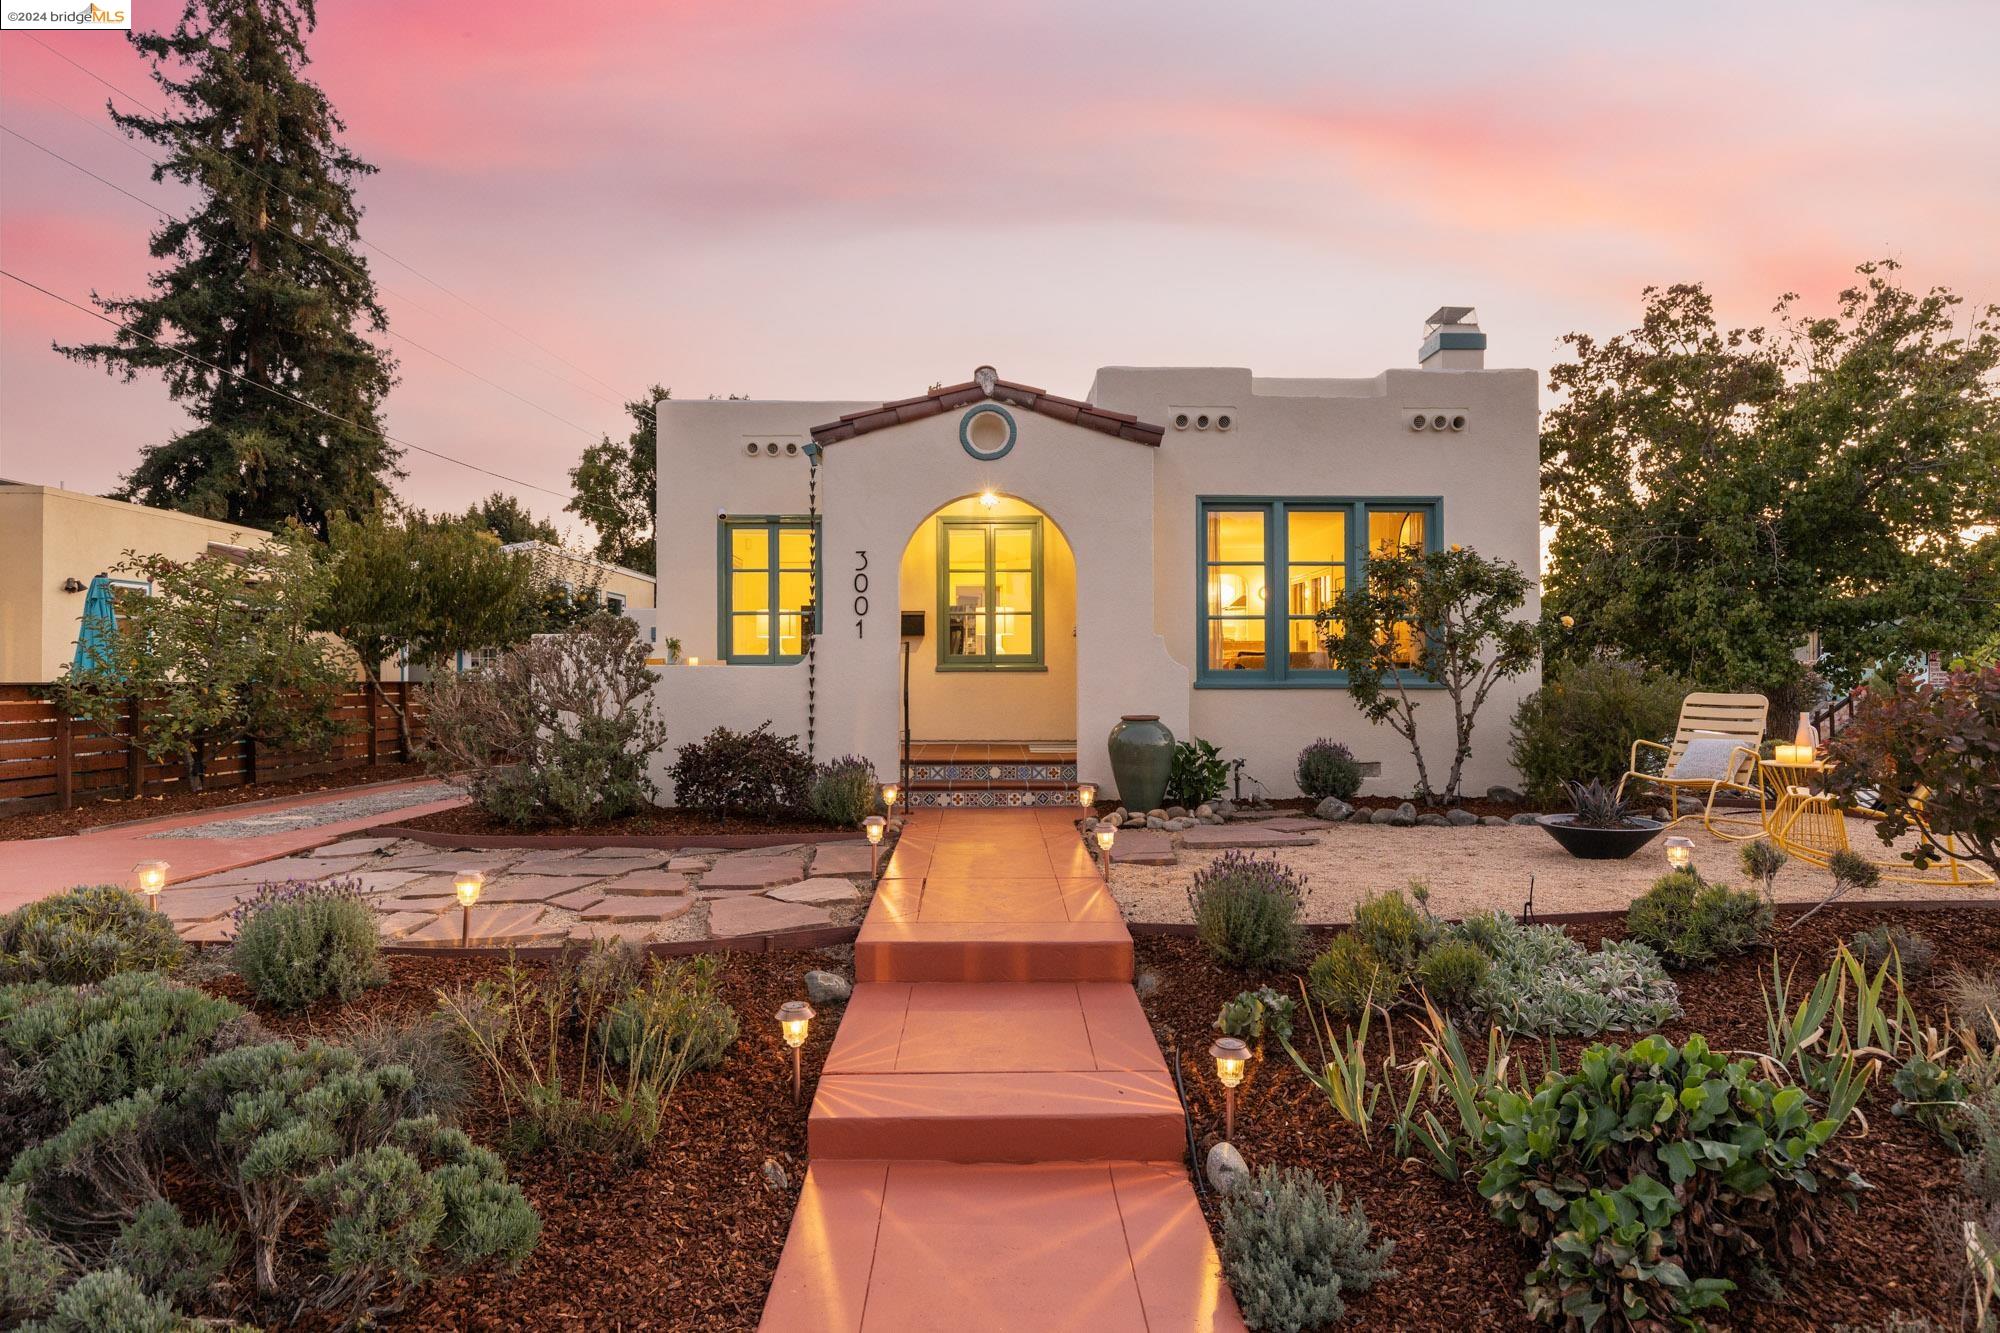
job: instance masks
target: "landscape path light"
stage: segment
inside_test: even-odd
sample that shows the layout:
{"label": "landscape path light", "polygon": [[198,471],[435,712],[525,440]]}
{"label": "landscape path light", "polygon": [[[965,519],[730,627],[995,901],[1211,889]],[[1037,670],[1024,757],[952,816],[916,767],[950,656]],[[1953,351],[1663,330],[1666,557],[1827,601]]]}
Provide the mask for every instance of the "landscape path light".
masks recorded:
{"label": "landscape path light", "polygon": [[870,815],[862,821],[865,834],[871,847],[871,875],[879,874],[879,851],[886,829],[886,821],[883,817]]}
{"label": "landscape path light", "polygon": [[1094,784],[1086,783],[1080,783],[1077,789],[1078,804],[1083,807],[1088,808],[1094,807],[1098,790]]}
{"label": "landscape path light", "polygon": [[885,807],[886,814],[891,818],[894,814],[894,807],[901,794],[901,790],[898,784],[894,783],[883,784],[881,791],[881,797]]}
{"label": "landscape path light", "polygon": [[1215,1040],[1210,1049],[1210,1054],[1215,1058],[1217,1076],[1225,1091],[1225,1141],[1233,1141],[1233,1126],[1235,1089],[1242,1083],[1249,1052],[1247,1045],[1242,1039],[1231,1036],[1225,1036]]}
{"label": "landscape path light", "polygon": [[1115,830],[1108,824],[1101,823],[1095,831],[1094,837],[1100,852],[1101,866],[1104,881],[1108,885],[1111,860],[1111,854],[1115,839]]}
{"label": "landscape path light", "polygon": [[793,1101],[797,1103],[801,1094],[801,1048],[806,1040],[810,1022],[816,1013],[808,1002],[794,999],[782,1005],[776,1015],[785,1041],[792,1051],[794,1070]]}
{"label": "landscape path light", "polygon": [[454,890],[462,911],[461,947],[466,947],[469,943],[470,912],[483,890],[484,874],[476,870],[461,870],[455,873]]}
{"label": "landscape path light", "polygon": [[1666,857],[1672,870],[1677,871],[1689,870],[1692,866],[1693,856],[1693,843],[1690,838],[1683,836],[1674,836],[1666,839],[1663,845]]}
{"label": "landscape path light", "polygon": [[134,869],[134,883],[137,891],[145,896],[152,910],[158,911],[158,895],[166,886],[170,863],[163,860],[149,860],[138,863]]}

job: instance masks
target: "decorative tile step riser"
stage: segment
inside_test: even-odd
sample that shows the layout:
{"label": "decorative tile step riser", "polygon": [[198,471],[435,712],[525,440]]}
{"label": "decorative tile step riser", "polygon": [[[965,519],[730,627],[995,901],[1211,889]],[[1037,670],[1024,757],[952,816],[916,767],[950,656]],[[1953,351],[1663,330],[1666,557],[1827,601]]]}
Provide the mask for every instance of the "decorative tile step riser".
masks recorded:
{"label": "decorative tile step riser", "polygon": [[921,783],[952,783],[964,781],[1006,781],[1021,782],[1044,781],[1075,783],[1077,779],[1077,763],[1073,760],[1065,762],[913,762],[908,768],[908,780],[913,785]]}
{"label": "decorative tile step riser", "polygon": [[1072,806],[1077,802],[1074,791],[1064,788],[1034,790],[1013,787],[1007,788],[936,790],[913,789],[907,795],[908,808],[956,809],[1053,807]]}

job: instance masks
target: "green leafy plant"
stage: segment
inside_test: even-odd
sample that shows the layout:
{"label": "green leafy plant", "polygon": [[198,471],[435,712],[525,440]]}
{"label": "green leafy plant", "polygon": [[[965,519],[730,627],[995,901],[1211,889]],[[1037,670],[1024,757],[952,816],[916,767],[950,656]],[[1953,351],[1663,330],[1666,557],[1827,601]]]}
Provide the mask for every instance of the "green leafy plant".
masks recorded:
{"label": "green leafy plant", "polygon": [[677,806],[722,814],[767,819],[795,816],[804,806],[812,775],[811,763],[795,736],[776,736],[767,722],[746,733],[718,727],[702,740],[680,747],[671,769]]}
{"label": "green leafy plant", "polygon": [[174,1205],[161,1198],[143,1205],[121,1228],[110,1249],[109,1263],[129,1274],[148,1295],[181,1304],[202,1295],[227,1269],[235,1254],[234,1236],[215,1224],[188,1225]]}
{"label": "green leafy plant", "polygon": [[1438,942],[1426,950],[1417,963],[1416,979],[1428,997],[1447,1010],[1459,1011],[1475,1006],[1492,966],[1490,958],[1471,941],[1460,938],[1448,938]]}
{"label": "green leafy plant", "polygon": [[1790,860],[1788,854],[1768,839],[1759,838],[1744,844],[1739,854],[1740,864],[1746,876],[1759,883],[1766,902],[1775,906],[1775,877]]}
{"label": "green leafy plant", "polygon": [[185,952],[169,918],[152,910],[134,894],[114,885],[83,886],[29,903],[0,917],[0,981],[43,981],[69,985],[94,983],[119,972],[171,969]]}
{"label": "green leafy plant", "polygon": [[667,741],[665,726],[657,715],[654,688],[658,675],[647,666],[649,649],[628,617],[600,612],[561,632],[537,636],[474,671],[449,675],[430,688],[426,722],[432,742],[426,761],[434,770],[463,785],[481,808],[510,825],[584,826],[614,820],[648,805],[655,793],[648,766]]}
{"label": "green leafy plant", "polygon": [[63,1241],[92,1241],[131,1220],[144,1205],[162,1197],[160,1179],[163,1165],[156,1130],[162,1100],[156,1090],[146,1089],[83,1112],[60,1131],[18,1153],[9,1169],[5,1184],[23,1186],[30,1218]]}
{"label": "green leafy plant", "polygon": [[1245,990],[1222,1005],[1214,1027],[1223,1034],[1242,1039],[1255,1050],[1261,1050],[1267,1032],[1282,1042],[1290,1037],[1298,1001],[1291,997],[1280,994],[1268,986],[1253,991]]}
{"label": "green leafy plant", "polygon": [[1629,941],[1609,941],[1592,954],[1555,926],[1520,924],[1503,912],[1465,920],[1459,934],[1489,954],[1493,961],[1476,1005],[1509,1032],[1537,1035],[1591,1036],[1610,1031],[1655,1029],[1679,1013],[1678,990],[1649,946]]}
{"label": "green leafy plant", "polygon": [[259,1002],[284,1011],[298,1011],[327,996],[346,1004],[381,979],[378,919],[356,880],[337,879],[314,882],[291,881],[263,885],[235,910],[237,930],[231,960]]}
{"label": "green leafy plant", "polygon": [[1218,747],[1198,737],[1175,744],[1166,789],[1167,803],[1192,809],[1216,799],[1226,791],[1230,772],[1229,762],[1219,757]]}
{"label": "green leafy plant", "polygon": [[1603,829],[1623,829],[1637,826],[1630,812],[1629,803],[1601,781],[1594,779],[1587,783],[1571,781],[1562,785],[1572,809],[1571,823],[1581,827]]}
{"label": "green leafy plant", "polygon": [[1431,919],[1411,905],[1399,891],[1391,890],[1383,893],[1366,895],[1355,908],[1353,930],[1378,960],[1406,976],[1413,970],[1420,955],[1433,938],[1435,930]]}
{"label": "green leafy plant", "polygon": [[1286,966],[1301,953],[1305,936],[1299,921],[1306,878],[1274,858],[1261,859],[1230,850],[1195,873],[1186,892],[1198,937],[1217,961],[1234,969],[1257,970]]}
{"label": "green leafy plant", "polygon": [[[1483,1065],[1475,1065],[1453,1023],[1427,1000],[1422,1022],[1424,1034],[1423,1052],[1411,1067],[1409,1089],[1399,1106],[1394,1127],[1398,1156],[1407,1156],[1412,1146],[1423,1150],[1435,1172],[1453,1182],[1461,1177],[1462,1162],[1482,1162],[1488,1101],[1497,1090],[1507,1086],[1510,1057],[1508,1038],[1496,1024],[1489,1027]],[[1448,1102],[1455,1122],[1449,1126],[1434,1110],[1440,1098]]]}
{"label": "green leafy plant", "polygon": [[1335,935],[1327,947],[1308,965],[1306,985],[1312,1000],[1349,1018],[1359,1018],[1370,1008],[1392,1006],[1408,983],[1409,974],[1380,959],[1356,931],[1351,930]]}
{"label": "green leafy plant", "polygon": [[165,1300],[147,1295],[137,1280],[123,1269],[111,1268],[87,1273],[75,1281],[56,1300],[48,1318],[24,1326],[23,1333],[101,1333],[105,1330],[117,1330],[121,1333],[179,1333],[191,1323],[179,1316]]}
{"label": "green leafy plant", "polygon": [[1883,924],[1853,933],[1848,942],[1849,949],[1870,971],[1882,968],[1893,960],[1905,981],[1919,981],[1930,973],[1935,959],[1935,947],[1927,937],[1902,927]]}
{"label": "green leafy plant", "polygon": [[1857,853],[1844,849],[1831,853],[1827,868],[1832,880],[1832,887],[1824,898],[1791,922],[1787,929],[1795,929],[1818,912],[1857,890],[1867,890],[1879,884],[1881,877],[1880,868]]}
{"label": "green leafy plant", "polygon": [[1824,1237],[1823,1201],[1852,1174],[1821,1156],[1845,1116],[1815,1114],[1804,1090],[1758,1077],[1752,1061],[1725,1059],[1696,1034],[1680,1047],[1654,1035],[1625,1048],[1591,1046],[1572,1072],[1547,1076],[1530,1096],[1501,1088],[1490,1097],[1483,1147],[1489,1161],[1478,1187],[1498,1218],[1540,1249],[1541,1260],[1524,1289],[1530,1314],[1541,1320],[1644,1324],[1695,1319],[1702,1310],[1723,1308],[1733,1272],[1803,1260]]}
{"label": "green leafy plant", "polygon": [[881,809],[876,776],[872,763],[860,755],[848,755],[816,766],[807,796],[807,806],[814,816],[824,823],[845,828],[858,827],[863,818]]}
{"label": "green leafy plant", "polygon": [[1335,1114],[1356,1127],[1366,1141],[1370,1136],[1370,1128],[1382,1088],[1370,1076],[1366,1051],[1373,1006],[1361,1007],[1357,1021],[1337,1033],[1324,1007],[1310,1012],[1314,1033],[1325,1061],[1317,1068],[1308,1064],[1287,1037],[1280,1042],[1300,1071],[1326,1096]]}
{"label": "green leafy plant", "polygon": [[1934,1132],[1956,1151],[1963,1151],[1960,1139],[1961,1119],[1972,1090],[1960,1074],[1938,1060],[1922,1054],[1913,1054],[1893,1075],[1892,1085],[1899,1099],[1891,1106],[1892,1113],[1909,1118]]}
{"label": "green leafy plant", "polygon": [[658,1081],[667,1097],[684,1073],[718,1067],[739,1033],[737,1014],[715,993],[720,961],[710,954],[679,962],[652,961],[645,980],[612,1006],[602,1024],[600,1039],[611,1062]]}
{"label": "green leafy plant", "polygon": [[1669,963],[1682,968],[1704,966],[1748,952],[1769,932],[1773,916],[1771,905],[1755,892],[1732,890],[1726,885],[1704,881],[1691,869],[1674,871],[1660,878],[1647,893],[1635,900],[1627,911],[1626,927],[1629,937],[1655,948]]}
{"label": "green leafy plant", "polygon": [[1346,744],[1321,737],[1306,745],[1297,756],[1295,774],[1297,783],[1303,795],[1314,800],[1334,799],[1349,800],[1359,791],[1363,781],[1363,771]]}
{"label": "green leafy plant", "polygon": [[1346,1208],[1337,1187],[1330,1193],[1311,1172],[1266,1166],[1224,1198],[1221,1259],[1246,1323],[1261,1333],[1297,1333],[1330,1325],[1345,1316],[1345,1294],[1365,1293],[1396,1274],[1388,1264],[1395,1242],[1372,1243],[1369,1224],[1361,1207]]}
{"label": "green leafy plant", "polygon": [[[1427,552],[1415,547],[1371,554],[1366,579],[1351,583],[1317,619],[1317,632],[1333,666],[1347,673],[1349,697],[1372,723],[1389,725],[1410,747],[1417,771],[1417,795],[1426,802],[1456,803],[1478,713],[1495,684],[1530,669],[1538,653],[1539,637],[1534,622],[1515,619],[1532,584],[1518,566],[1459,547]],[[1451,758],[1443,786],[1434,785],[1421,742],[1416,718],[1424,700],[1448,699],[1453,714]]]}
{"label": "green leafy plant", "polygon": [[2000,665],[1954,675],[1943,685],[1902,678],[1885,688],[1868,690],[1852,723],[1830,743],[1828,793],[1851,800],[1870,792],[1884,813],[1875,831],[1886,846],[1906,834],[1916,833],[1916,847],[1901,855],[1919,869],[1938,864],[1952,849],[2000,874]]}
{"label": "green leafy plant", "polygon": [[1595,656],[1545,667],[1541,686],[1523,699],[1513,718],[1510,755],[1529,799],[1550,809],[1563,797],[1565,783],[1574,780],[1615,785],[1628,768],[1634,739],[1667,740],[1673,734],[1683,697],[1694,688],[1683,678],[1611,657]]}
{"label": "green leafy plant", "polygon": [[30,1225],[26,1203],[26,1189],[20,1185],[0,1185],[0,1323],[12,1328],[51,1310],[66,1278],[75,1266],[75,1255]]}

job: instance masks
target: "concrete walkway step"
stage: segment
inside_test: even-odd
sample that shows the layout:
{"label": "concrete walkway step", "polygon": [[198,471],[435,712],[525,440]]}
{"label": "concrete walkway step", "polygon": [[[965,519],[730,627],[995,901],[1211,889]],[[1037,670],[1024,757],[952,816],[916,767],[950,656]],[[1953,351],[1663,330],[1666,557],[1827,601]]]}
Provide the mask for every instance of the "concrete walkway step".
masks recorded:
{"label": "concrete walkway step", "polygon": [[1201,1333],[1244,1328],[1184,1169],[1176,1163],[1045,1164],[1024,1166],[820,1160],[810,1166],[760,1327],[770,1333]]}

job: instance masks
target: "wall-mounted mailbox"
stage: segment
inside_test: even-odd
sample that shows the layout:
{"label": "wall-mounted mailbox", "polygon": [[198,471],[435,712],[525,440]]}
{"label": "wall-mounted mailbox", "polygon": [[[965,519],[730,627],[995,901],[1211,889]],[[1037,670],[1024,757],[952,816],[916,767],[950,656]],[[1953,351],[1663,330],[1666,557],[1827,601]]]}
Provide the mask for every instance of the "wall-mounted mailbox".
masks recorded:
{"label": "wall-mounted mailbox", "polygon": [[925,611],[919,610],[906,610],[901,612],[901,637],[921,639],[925,636]]}

